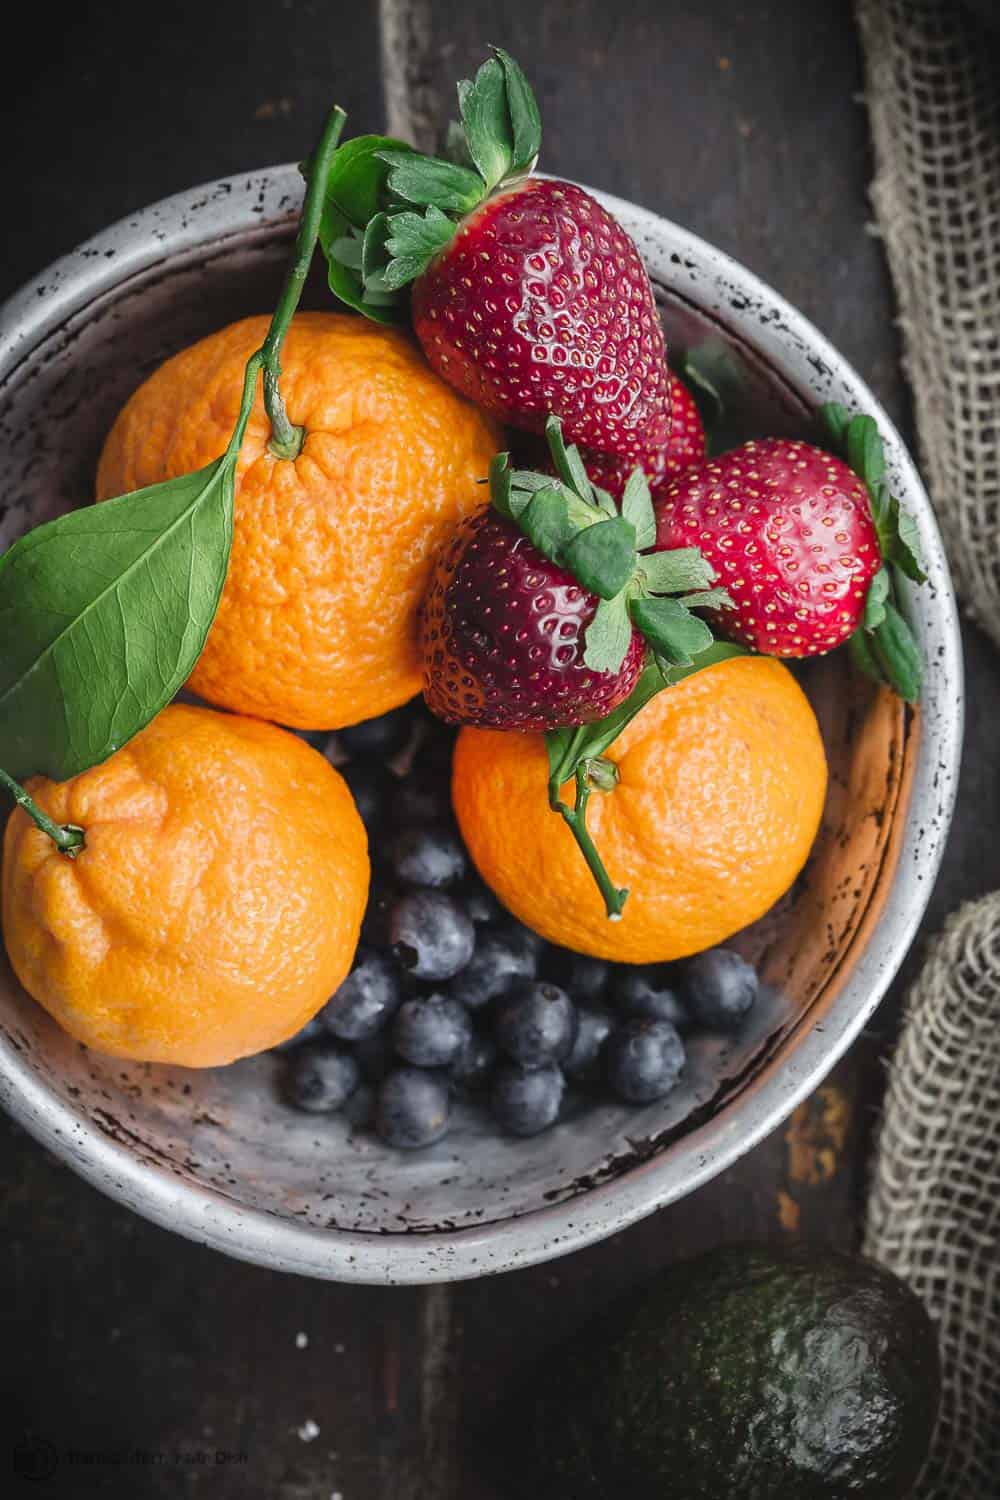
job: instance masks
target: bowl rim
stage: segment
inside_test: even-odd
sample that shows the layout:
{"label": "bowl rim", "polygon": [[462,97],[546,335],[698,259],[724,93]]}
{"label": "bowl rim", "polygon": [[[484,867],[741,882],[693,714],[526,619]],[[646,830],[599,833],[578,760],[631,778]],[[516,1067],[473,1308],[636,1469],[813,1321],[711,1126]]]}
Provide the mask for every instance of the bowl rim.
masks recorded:
{"label": "bowl rim", "polygon": [[[833,1067],[880,1002],[916,935],[942,858],[956,795],[963,729],[963,666],[956,600],[931,503],[895,426],[860,376],[813,325],[755,274],[687,229],[613,195],[588,188],[642,242],[656,242],[680,265],[697,268],[699,279],[718,298],[714,305],[698,293],[678,294],[732,326],[744,317],[732,302],[769,310],[746,340],[778,374],[800,389],[828,385],[827,399],[846,399],[874,415],[883,433],[890,475],[920,527],[929,580],[912,605],[928,656],[927,682],[919,719],[912,790],[899,836],[901,853],[882,911],[848,977],[822,1014],[784,1040],[745,1092],[663,1152],[580,1194],[536,1211],[455,1231],[377,1233],[313,1226],[234,1202],[214,1189],[189,1183],[146,1161],[77,1115],[31,1067],[10,1039],[0,1033],[0,1104],[30,1133],[100,1190],[162,1226],[253,1264],[324,1278],[370,1284],[417,1284],[471,1278],[535,1264],[608,1237],[700,1186],[746,1153],[787,1117]],[[55,329],[98,297],[182,253],[277,228],[295,215],[303,185],[294,163],[200,184],[126,216],[47,268],[0,306],[0,384]]]}

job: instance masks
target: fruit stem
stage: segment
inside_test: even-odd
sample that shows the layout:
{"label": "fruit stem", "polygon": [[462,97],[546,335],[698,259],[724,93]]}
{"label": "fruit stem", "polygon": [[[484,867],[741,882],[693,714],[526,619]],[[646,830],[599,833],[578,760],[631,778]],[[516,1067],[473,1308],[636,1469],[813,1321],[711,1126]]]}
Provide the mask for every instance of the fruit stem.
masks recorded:
{"label": "fruit stem", "polygon": [[34,801],[25,789],[0,768],[0,783],[33,820],[40,830],[49,836],[60,851],[71,857],[75,857],[85,845],[84,830],[76,825],[60,825],[54,822]]}
{"label": "fruit stem", "polygon": [[270,451],[278,458],[294,459],[301,450],[305,430],[290,423],[279,386],[281,371],[280,354],[285,335],[300,298],[311,263],[319,231],[331,159],[337,147],[346,117],[345,111],[338,105],[329,116],[308,169],[308,182],[296,238],[293,257],[261,351],[265,408],[271,425]]}
{"label": "fruit stem", "polygon": [[561,814],[572,832],[605,902],[606,914],[609,920],[619,920],[629,893],[628,888],[617,888],[611,880],[586,825],[586,810],[593,788],[590,781],[588,764],[585,762],[578,766],[575,776],[576,791],[574,808],[570,808],[561,798],[559,786],[550,784],[550,806]]}

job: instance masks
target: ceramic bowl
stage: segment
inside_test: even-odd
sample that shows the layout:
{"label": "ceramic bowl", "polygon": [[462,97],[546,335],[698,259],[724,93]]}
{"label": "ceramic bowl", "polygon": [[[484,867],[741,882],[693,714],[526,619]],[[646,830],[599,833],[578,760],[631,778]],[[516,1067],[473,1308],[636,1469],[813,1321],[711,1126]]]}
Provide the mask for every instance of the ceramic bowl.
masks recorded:
{"label": "ceramic bowl", "polygon": [[[767,996],[741,1038],[695,1042],[683,1085],[665,1100],[636,1110],[599,1102],[528,1142],[499,1138],[477,1117],[461,1114],[447,1139],[423,1153],[395,1154],[348,1120],[299,1115],[277,1101],[274,1085],[281,1059],[266,1054],[223,1069],[199,1071],[122,1062],[89,1052],[63,1033],[0,968],[0,1098],[21,1124],[97,1186],[165,1227],[247,1260],[321,1277],[379,1283],[471,1278],[556,1256],[613,1233],[699,1186],[772,1130],[830,1069],[875,1008],[913,939],[933,882],[948,828],[960,755],[962,667],[953,591],[929,501],[898,434],[863,381],[813,327],[747,270],[683,229],[626,202],[598,194],[634,237],[647,261],[672,351],[699,349],[725,389],[731,436],[810,434],[813,408],[828,399],[871,412],[881,424],[894,491],[919,522],[930,581],[910,599],[929,670],[919,713],[852,676],[842,655],[810,665],[801,675],[821,720],[832,772],[823,826],[806,872],[779,908],[739,939],[765,975]],[[50,268],[8,303],[0,316],[0,546],[30,526],[92,499],[96,456],[119,406],[166,356],[237,317],[272,308],[289,248],[302,183],[291,166],[207,185],[164,201],[115,226]],[[307,292],[306,306],[332,306],[318,275]]]}

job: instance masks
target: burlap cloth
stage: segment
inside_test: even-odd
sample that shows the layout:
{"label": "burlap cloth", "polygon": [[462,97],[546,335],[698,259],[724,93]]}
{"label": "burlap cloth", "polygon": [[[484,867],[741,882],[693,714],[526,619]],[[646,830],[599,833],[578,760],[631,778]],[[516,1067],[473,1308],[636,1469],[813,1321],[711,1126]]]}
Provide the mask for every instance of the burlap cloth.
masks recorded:
{"label": "burlap cloth", "polygon": [[[857,0],[876,164],[872,198],[897,292],[907,372],[912,386],[923,467],[944,534],[962,603],[1000,646],[1000,67],[997,34],[956,0]],[[1000,892],[958,910],[930,947],[922,973],[908,996],[901,1039],[891,1066],[869,1200],[865,1251],[900,1274],[922,1296],[940,1330],[944,1383],[941,1416],[918,1494],[923,1500],[997,1500],[1000,1495],[1000,897]]]}

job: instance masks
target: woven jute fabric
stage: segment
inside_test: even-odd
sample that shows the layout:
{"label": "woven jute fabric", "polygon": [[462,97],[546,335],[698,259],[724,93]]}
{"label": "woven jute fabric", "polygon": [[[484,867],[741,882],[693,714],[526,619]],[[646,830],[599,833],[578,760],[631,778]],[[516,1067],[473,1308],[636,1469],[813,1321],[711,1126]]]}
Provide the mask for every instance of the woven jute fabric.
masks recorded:
{"label": "woven jute fabric", "polygon": [[914,400],[922,464],[964,606],[1000,646],[1000,35],[958,0],[858,0],[857,8],[865,54],[866,91],[876,162],[872,198],[896,289],[906,365]]}
{"label": "woven jute fabric", "polygon": [[[876,165],[872,199],[896,288],[907,372],[912,388],[922,461],[963,604],[1000,646],[1000,37],[956,0],[857,0]],[[939,1328],[943,1371],[942,1412],[918,1494],[921,1500],[1000,1500],[1000,897],[999,893],[958,910],[931,946],[922,973],[908,996],[900,1041],[892,1060],[868,1206],[865,1251],[907,1280],[923,1299]]]}

